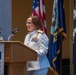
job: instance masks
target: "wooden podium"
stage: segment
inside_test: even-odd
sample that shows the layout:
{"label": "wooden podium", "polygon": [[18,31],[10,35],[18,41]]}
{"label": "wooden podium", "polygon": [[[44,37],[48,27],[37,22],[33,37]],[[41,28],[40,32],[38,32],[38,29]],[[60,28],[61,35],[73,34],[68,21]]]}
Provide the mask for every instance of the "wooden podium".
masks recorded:
{"label": "wooden podium", "polygon": [[8,67],[7,72],[8,75],[26,75],[26,66],[27,68],[26,63],[27,61],[31,61],[34,60],[32,61],[37,60],[37,53],[33,50],[30,48],[26,46],[22,43],[18,41],[3,41],[1,42],[0,43],[0,44],[4,44],[4,63],[7,64]]}

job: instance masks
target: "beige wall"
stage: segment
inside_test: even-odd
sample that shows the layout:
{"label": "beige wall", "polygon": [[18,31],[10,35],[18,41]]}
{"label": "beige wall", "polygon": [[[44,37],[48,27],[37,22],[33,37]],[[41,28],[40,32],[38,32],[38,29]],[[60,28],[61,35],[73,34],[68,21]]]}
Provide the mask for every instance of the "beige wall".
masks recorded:
{"label": "beige wall", "polygon": [[[26,34],[27,33],[25,24],[27,17],[31,14],[32,6],[32,0],[26,0],[28,1],[24,0],[19,1],[21,0],[12,0],[12,23],[13,29],[17,27],[20,29],[18,33],[15,34],[15,36],[13,36],[13,40],[17,40],[23,42],[24,40],[24,38]],[[62,49],[63,47],[62,52],[62,58],[69,58],[70,56],[70,39],[69,38],[70,34],[68,33],[70,33],[70,29],[69,26],[70,28],[69,24],[70,26],[69,21],[69,16],[70,18],[69,14],[70,16],[69,11],[69,7],[70,5],[69,4],[70,0],[64,0],[65,13],[66,19],[67,34],[67,38],[63,43]],[[53,0],[45,0],[46,15],[47,26],[48,38],[50,34],[51,19],[52,11],[53,4]]]}

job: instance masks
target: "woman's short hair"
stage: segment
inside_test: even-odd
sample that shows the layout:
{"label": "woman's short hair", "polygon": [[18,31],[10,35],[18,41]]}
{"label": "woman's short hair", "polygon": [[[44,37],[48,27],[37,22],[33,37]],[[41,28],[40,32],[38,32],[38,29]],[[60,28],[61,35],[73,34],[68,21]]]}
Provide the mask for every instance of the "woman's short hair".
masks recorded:
{"label": "woman's short hair", "polygon": [[42,27],[41,26],[41,22],[39,17],[37,16],[31,16],[28,18],[32,18],[32,23],[38,28]]}

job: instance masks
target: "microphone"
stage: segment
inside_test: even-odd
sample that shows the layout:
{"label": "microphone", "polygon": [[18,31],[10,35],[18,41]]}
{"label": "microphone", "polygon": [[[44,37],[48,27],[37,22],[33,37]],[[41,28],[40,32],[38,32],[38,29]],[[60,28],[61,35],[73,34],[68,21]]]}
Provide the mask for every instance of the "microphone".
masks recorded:
{"label": "microphone", "polygon": [[15,28],[15,29],[11,31],[12,33],[13,34],[14,34],[19,31],[19,28]]}
{"label": "microphone", "polygon": [[9,35],[8,40],[9,41],[11,37],[15,35],[15,33],[19,31],[19,28],[16,28],[10,32],[13,34]]}

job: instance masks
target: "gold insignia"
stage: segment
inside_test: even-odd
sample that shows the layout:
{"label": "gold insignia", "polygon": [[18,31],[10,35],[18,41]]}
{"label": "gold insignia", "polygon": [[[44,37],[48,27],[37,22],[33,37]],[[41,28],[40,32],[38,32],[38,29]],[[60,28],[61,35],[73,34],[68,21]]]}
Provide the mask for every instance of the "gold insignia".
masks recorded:
{"label": "gold insignia", "polygon": [[44,33],[44,31],[40,30],[38,30],[38,33]]}

